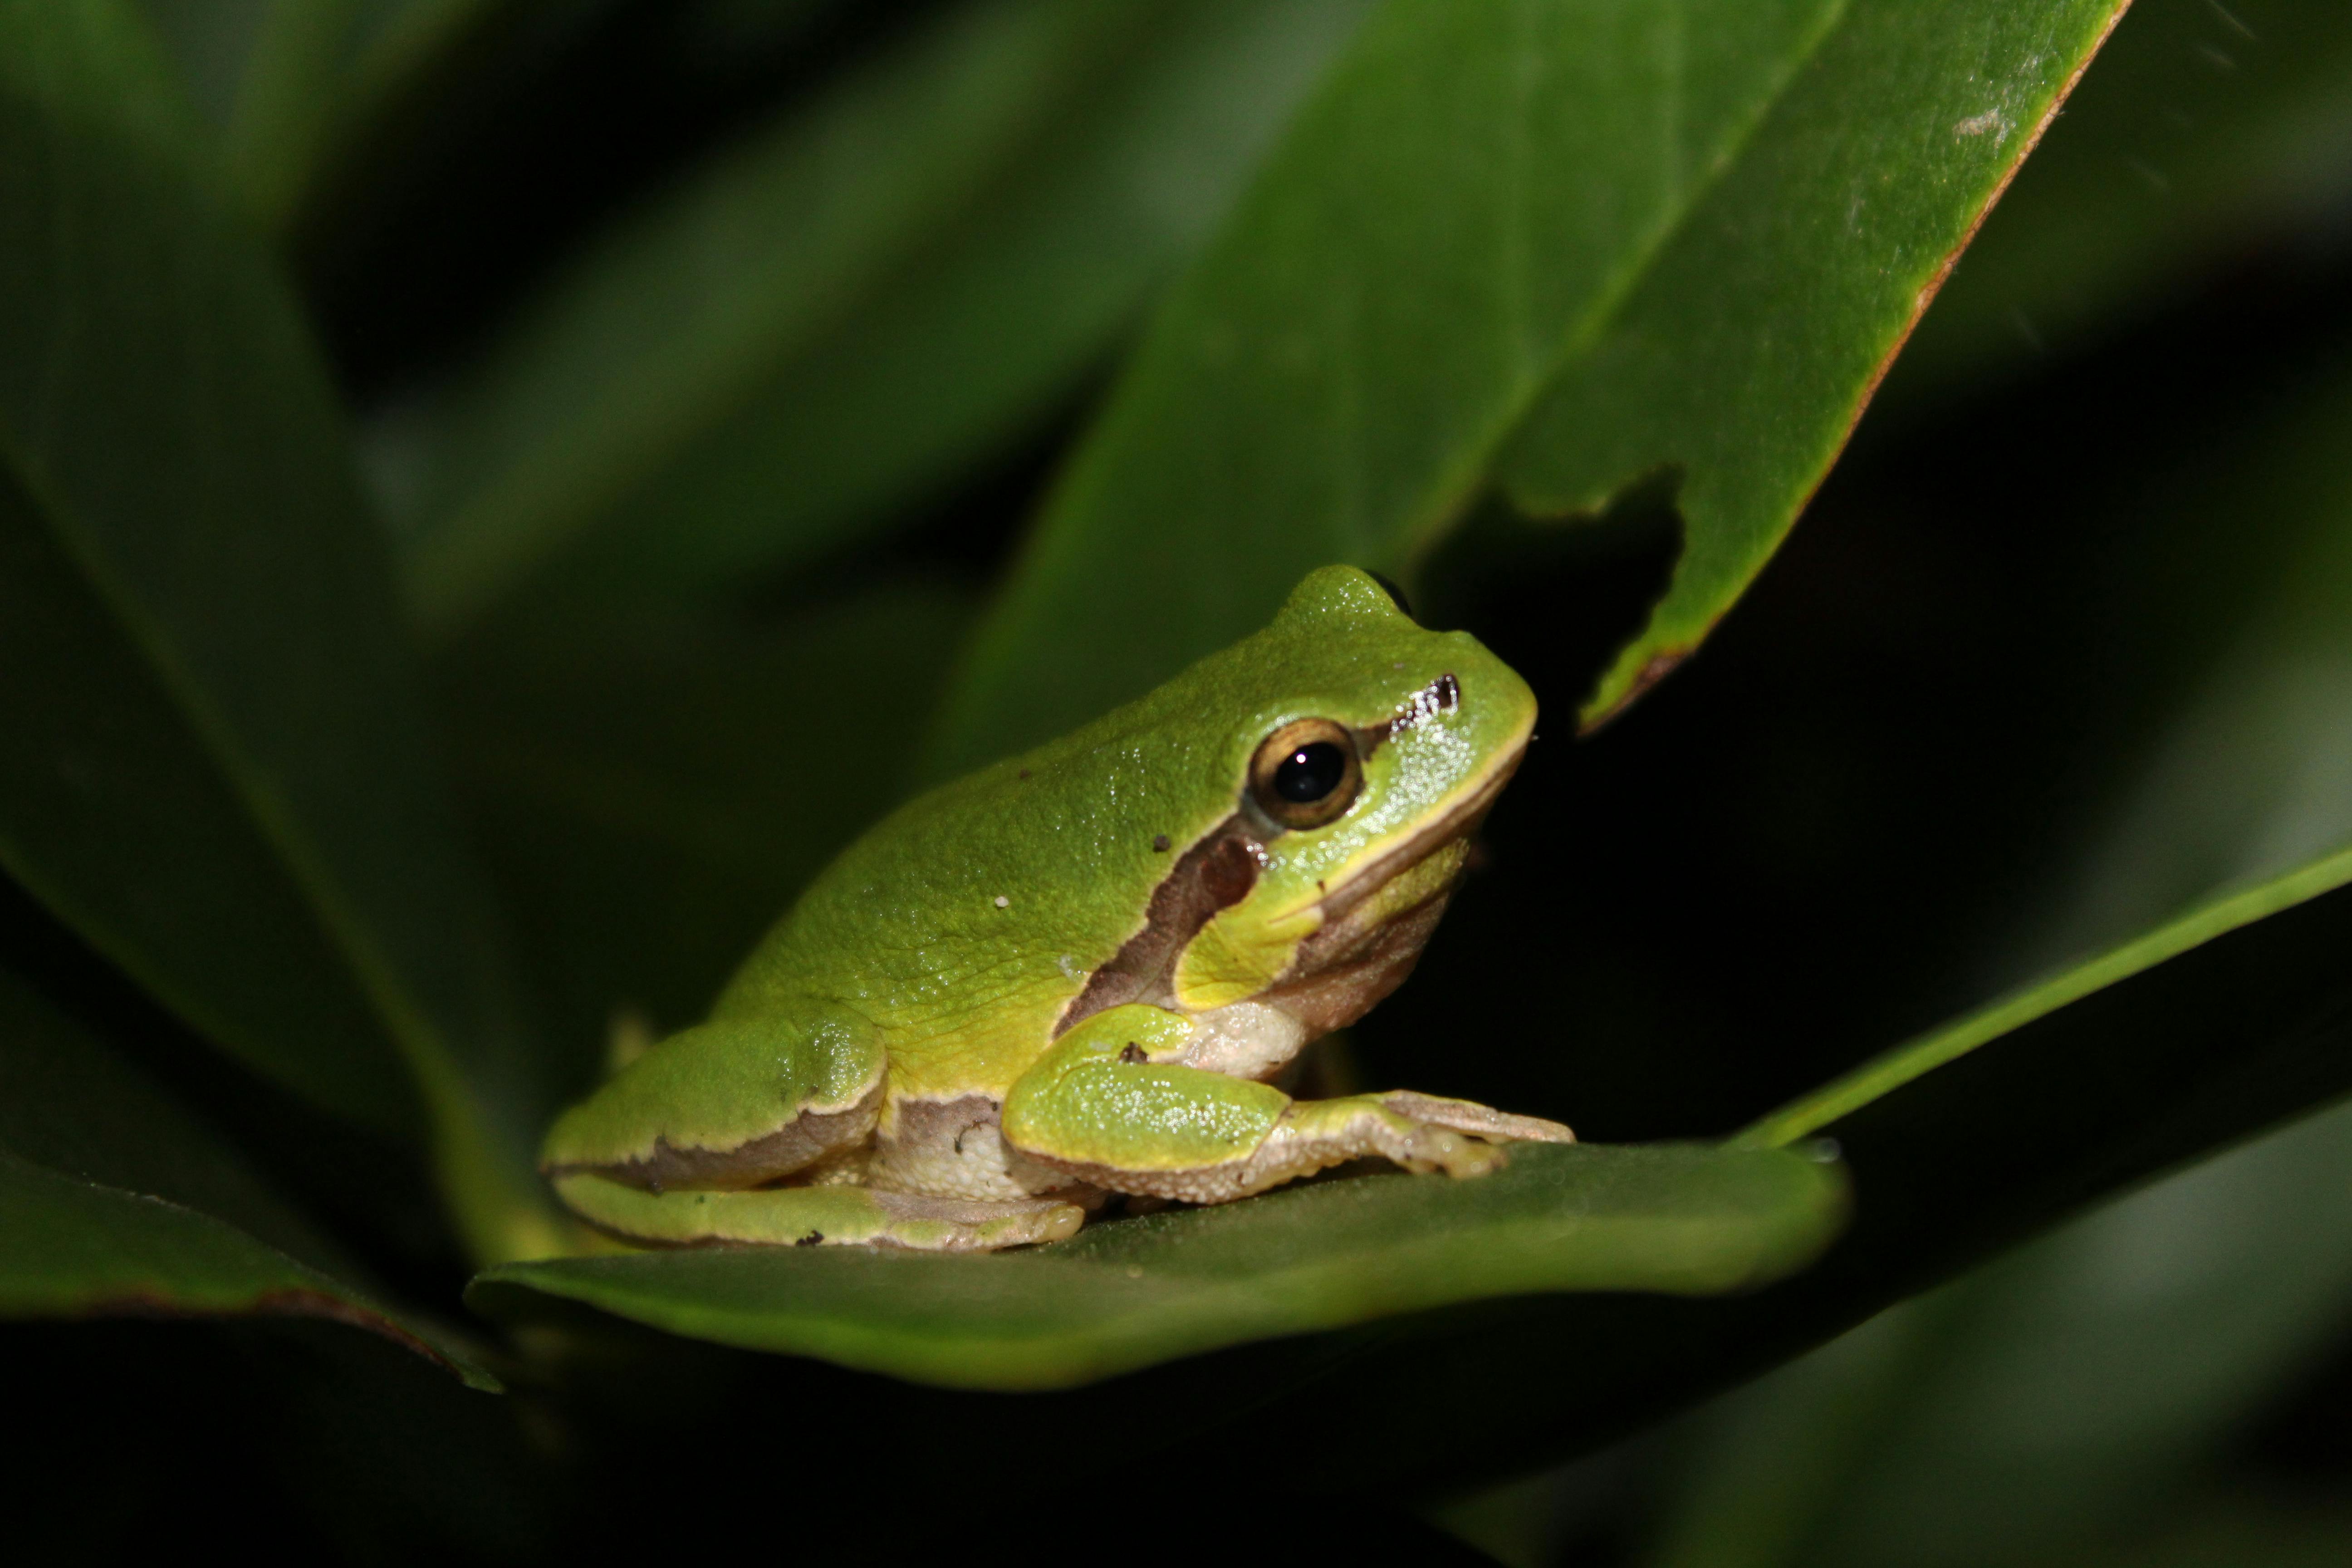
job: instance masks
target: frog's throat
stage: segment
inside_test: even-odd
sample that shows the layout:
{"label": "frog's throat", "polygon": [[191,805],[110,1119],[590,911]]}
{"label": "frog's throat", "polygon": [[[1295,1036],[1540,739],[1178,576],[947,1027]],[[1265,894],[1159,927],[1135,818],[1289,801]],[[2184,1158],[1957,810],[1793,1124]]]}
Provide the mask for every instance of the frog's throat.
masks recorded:
{"label": "frog's throat", "polygon": [[1320,920],[1293,951],[1283,969],[1255,999],[1297,1017],[1309,1039],[1356,1022],[1407,979],[1440,920],[1467,863],[1466,846],[1520,761],[1524,747],[1515,748],[1445,812],[1357,870],[1345,882],[1324,892],[1315,905]]}
{"label": "frog's throat", "polygon": [[[1438,852],[1472,836],[1516,770],[1526,750],[1524,735],[1446,809],[1359,867],[1339,885],[1319,889],[1316,898],[1282,919],[1313,913],[1312,928],[1263,997],[1290,1011],[1295,1003],[1314,1035],[1350,1023],[1404,979],[1445,906],[1457,877],[1451,873],[1401,907],[1376,905],[1373,896]],[[1245,812],[1238,808],[1190,847],[1152,892],[1141,928],[1106,963],[1096,969],[1056,1021],[1055,1038],[1097,1013],[1134,1002],[1175,1008],[1174,974],[1186,948],[1215,915],[1248,897],[1268,858],[1265,844]],[[1338,992],[1318,981],[1339,982]]]}

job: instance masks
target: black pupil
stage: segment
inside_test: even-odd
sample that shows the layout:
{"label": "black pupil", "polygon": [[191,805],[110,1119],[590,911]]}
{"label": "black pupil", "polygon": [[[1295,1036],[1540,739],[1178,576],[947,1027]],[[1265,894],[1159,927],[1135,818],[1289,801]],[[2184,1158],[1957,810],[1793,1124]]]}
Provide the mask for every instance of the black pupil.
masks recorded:
{"label": "black pupil", "polygon": [[1344,781],[1347,759],[1340,747],[1328,742],[1315,742],[1300,747],[1276,767],[1273,779],[1274,789],[1284,800],[1299,805],[1314,804],[1329,795]]}

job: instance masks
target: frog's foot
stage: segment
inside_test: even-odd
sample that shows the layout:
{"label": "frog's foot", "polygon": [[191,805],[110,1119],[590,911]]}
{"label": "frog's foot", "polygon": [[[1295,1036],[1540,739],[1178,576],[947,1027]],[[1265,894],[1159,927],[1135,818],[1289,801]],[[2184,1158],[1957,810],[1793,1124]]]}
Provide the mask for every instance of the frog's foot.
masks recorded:
{"label": "frog's foot", "polygon": [[872,1245],[926,1251],[974,1252],[1063,1239],[1076,1232],[1086,1215],[1077,1205],[1050,1198],[998,1202],[926,1197],[848,1185],[800,1186],[741,1191],[670,1190],[657,1194],[582,1172],[556,1177],[556,1188],[566,1205],[600,1229],[625,1240],[649,1246],[754,1245],[778,1246]]}
{"label": "frog's foot", "polygon": [[[1037,1148],[1031,1157],[1083,1180],[1126,1193],[1202,1204],[1231,1202],[1353,1160],[1377,1157],[1416,1173],[1439,1172],[1461,1178],[1482,1176],[1504,1166],[1508,1157],[1492,1140],[1533,1139],[1565,1141],[1571,1135],[1559,1124],[1507,1115],[1465,1102],[1441,1100],[1407,1092],[1390,1096],[1366,1095],[1286,1104],[1256,1140],[1221,1161],[1154,1168],[1139,1161],[1120,1169]],[[1411,1111],[1386,1103],[1392,1099],[1405,1102]],[[1425,1119],[1417,1112],[1425,1105],[1433,1113]]]}
{"label": "frog's foot", "polygon": [[[1458,1178],[1484,1175],[1507,1163],[1502,1149],[1444,1127],[1425,1124],[1390,1110],[1372,1095],[1284,1103],[1255,1135],[1237,1143],[1227,1157],[1208,1162],[1184,1158],[1131,1159],[1122,1167],[1069,1158],[1076,1149],[1032,1148],[1032,1157],[1096,1184],[1135,1194],[1209,1205],[1233,1201],[1352,1160],[1378,1156],[1414,1172],[1443,1171]],[[1202,1072],[1202,1089],[1214,1093],[1237,1081]]]}
{"label": "frog's foot", "polygon": [[1501,1142],[1571,1142],[1569,1128],[1538,1119],[1509,1115],[1475,1103],[1402,1091],[1297,1101],[1268,1085],[1183,1064],[1178,1058],[1188,1044],[1188,1026],[1158,1008],[1132,1004],[1103,1012],[1074,1029],[1014,1084],[1004,1103],[1001,1127],[1008,1148],[1061,1177],[1126,1194],[1207,1204],[1231,1201],[1358,1158],[1380,1157],[1415,1172],[1443,1171],[1458,1178],[1483,1175],[1507,1163]]}
{"label": "frog's foot", "polygon": [[1379,1156],[1412,1172],[1442,1171],[1454,1177],[1476,1177],[1501,1168],[1508,1160],[1497,1142],[1514,1141],[1572,1142],[1570,1130],[1558,1123],[1501,1112],[1481,1105],[1403,1091],[1291,1103],[1248,1156],[1227,1165],[1182,1173],[1185,1184],[1198,1191],[1165,1194],[1210,1203],[1247,1195],[1351,1160]]}
{"label": "frog's foot", "polygon": [[1394,1090],[1373,1097],[1388,1109],[1416,1122],[1469,1134],[1488,1141],[1513,1142],[1574,1142],[1574,1134],[1567,1125],[1547,1120],[1505,1112],[1474,1102],[1427,1095],[1409,1090]]}

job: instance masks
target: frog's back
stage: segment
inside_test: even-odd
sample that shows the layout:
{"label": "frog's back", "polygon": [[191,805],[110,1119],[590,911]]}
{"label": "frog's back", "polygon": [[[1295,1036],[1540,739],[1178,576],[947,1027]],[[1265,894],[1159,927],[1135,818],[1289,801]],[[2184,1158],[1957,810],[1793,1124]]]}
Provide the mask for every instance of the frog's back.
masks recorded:
{"label": "frog's back", "polygon": [[744,964],[720,998],[714,1016],[829,1005],[849,1008],[879,1027],[904,1087],[950,1093],[985,1080],[1007,1081],[1045,1049],[1070,1001],[1138,930],[1151,890],[1183,846],[1209,829],[1228,803],[1215,739],[1164,721],[1154,694],[1068,736],[916,798],[854,843],[816,880]]}

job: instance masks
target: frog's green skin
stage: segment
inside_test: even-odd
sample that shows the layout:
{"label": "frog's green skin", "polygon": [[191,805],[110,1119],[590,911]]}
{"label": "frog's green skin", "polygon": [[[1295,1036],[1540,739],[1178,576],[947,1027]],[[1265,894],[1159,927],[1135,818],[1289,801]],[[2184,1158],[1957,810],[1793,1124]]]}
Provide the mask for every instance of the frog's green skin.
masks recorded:
{"label": "frog's green skin", "polygon": [[[1298,1102],[1266,1083],[1313,1037],[1354,1021],[1406,977],[1458,878],[1471,834],[1517,765],[1537,715],[1533,693],[1470,636],[1420,628],[1367,574],[1334,566],[1307,577],[1269,626],[1082,730],[914,800],[848,848],[817,880],[727,985],[709,1019],[656,1045],[554,1125],[542,1161],[565,1203],[603,1230],[644,1243],[874,1243],[962,1251],[1066,1237],[1109,1192],[1221,1203],[1359,1156],[1473,1176],[1501,1163],[1501,1141],[1569,1139],[1559,1124],[1409,1092]],[[1276,731],[1307,718],[1336,721],[1360,759],[1360,786],[1346,811],[1322,826],[1281,828],[1252,781],[1253,757]]]}

